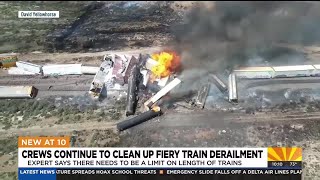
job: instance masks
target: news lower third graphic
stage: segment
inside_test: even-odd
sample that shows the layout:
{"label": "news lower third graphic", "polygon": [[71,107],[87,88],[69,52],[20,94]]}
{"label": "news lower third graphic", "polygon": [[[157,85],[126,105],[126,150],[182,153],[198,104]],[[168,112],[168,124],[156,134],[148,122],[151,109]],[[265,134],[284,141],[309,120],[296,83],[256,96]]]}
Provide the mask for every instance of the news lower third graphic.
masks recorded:
{"label": "news lower third graphic", "polygon": [[183,179],[187,176],[196,177],[201,175],[201,179],[211,179],[217,177],[231,178],[236,177],[248,179],[266,178],[271,179],[276,178],[281,180],[288,179],[300,180],[302,172],[302,149],[298,147],[279,147],[257,148],[184,148],[177,147],[173,148],[93,148],[89,148],[85,147],[81,148],[70,147],[70,137],[19,137],[18,142],[18,180],[40,180],[44,179],[48,180],[71,179],[105,179],[117,176],[126,177],[130,176],[136,180],[142,177],[151,178],[158,176],[164,179],[170,178],[177,179]]}

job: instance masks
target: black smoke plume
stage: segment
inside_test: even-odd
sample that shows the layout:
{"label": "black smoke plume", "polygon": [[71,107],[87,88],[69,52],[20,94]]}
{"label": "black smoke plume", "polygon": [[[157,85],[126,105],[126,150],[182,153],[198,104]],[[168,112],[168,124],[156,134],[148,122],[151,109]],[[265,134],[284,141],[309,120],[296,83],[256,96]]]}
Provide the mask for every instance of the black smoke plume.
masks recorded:
{"label": "black smoke plume", "polygon": [[[237,66],[248,65],[248,62],[259,63],[266,61],[271,62],[279,56],[293,52],[286,49],[277,49],[277,44],[282,43],[305,45],[309,45],[318,43],[320,39],[320,7],[318,2],[242,2],[214,2],[213,8],[207,8],[204,6],[195,7],[186,17],[184,23],[173,28],[177,51],[182,54],[183,68],[188,69],[199,68],[214,72]],[[285,61],[282,65],[286,65]]]}

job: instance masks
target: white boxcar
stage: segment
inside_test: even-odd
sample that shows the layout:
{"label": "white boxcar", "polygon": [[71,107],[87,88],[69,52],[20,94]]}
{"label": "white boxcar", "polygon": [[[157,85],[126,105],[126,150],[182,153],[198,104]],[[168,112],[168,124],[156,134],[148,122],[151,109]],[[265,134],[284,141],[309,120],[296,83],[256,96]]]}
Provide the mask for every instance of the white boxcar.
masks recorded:
{"label": "white boxcar", "polygon": [[26,71],[24,70],[16,67],[12,67],[8,69],[8,74],[13,75],[34,75],[37,74],[32,72]]}
{"label": "white boxcar", "polygon": [[104,58],[104,59],[99,68],[99,70],[96,74],[91,84],[90,91],[89,89],[89,94],[91,94],[94,99],[100,99],[101,95],[106,95],[106,85],[107,84],[111,77],[114,64],[114,56],[110,55],[106,55]]}
{"label": "white boxcar", "polygon": [[270,67],[245,67],[241,68],[234,70],[234,72],[238,78],[252,79],[256,79],[262,78],[260,79],[268,78],[272,78],[274,73],[274,70]]}
{"label": "white boxcar", "polygon": [[320,65],[318,64],[312,66],[315,68],[313,75],[314,76],[320,76]]}
{"label": "white boxcar", "polygon": [[47,65],[43,66],[43,75],[77,75],[82,74],[81,68],[82,64],[58,64],[54,65]]}
{"label": "white boxcar", "polygon": [[9,99],[18,98],[32,98],[36,97],[38,90],[33,86],[0,86],[0,98],[5,98]]}
{"label": "white boxcar", "polygon": [[229,91],[229,101],[232,102],[238,102],[237,84],[236,79],[236,75],[233,73],[229,75],[228,83],[229,85],[228,89]]}
{"label": "white boxcar", "polygon": [[95,74],[99,71],[99,67],[87,66],[81,66],[81,70],[82,74]]}
{"label": "white boxcar", "polygon": [[295,66],[275,66],[271,68],[273,68],[275,72],[274,73],[274,77],[301,77],[312,76],[316,70],[314,66],[310,65],[299,65]]}
{"label": "white boxcar", "polygon": [[21,61],[17,61],[16,64],[16,66],[20,69],[30,72],[37,74],[42,74],[42,67],[43,66],[34,64],[27,62]]}

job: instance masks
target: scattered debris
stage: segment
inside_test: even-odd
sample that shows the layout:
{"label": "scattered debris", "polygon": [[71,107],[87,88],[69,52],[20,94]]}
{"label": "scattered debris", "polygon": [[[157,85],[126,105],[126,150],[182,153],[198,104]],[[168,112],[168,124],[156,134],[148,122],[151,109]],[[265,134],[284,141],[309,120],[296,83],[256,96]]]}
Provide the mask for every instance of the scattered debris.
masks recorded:
{"label": "scattered debris", "polygon": [[143,104],[145,105],[146,109],[150,109],[154,103],[155,103],[161,98],[165,95],[175,87],[181,83],[181,80],[177,78],[176,78],[169,83],[169,84],[164,87],[158,92],[147,101]]}
{"label": "scattered debris", "polygon": [[157,61],[151,58],[148,58],[146,61],[146,66],[145,64],[146,68],[146,69],[151,70],[152,70],[152,68],[159,64]]}

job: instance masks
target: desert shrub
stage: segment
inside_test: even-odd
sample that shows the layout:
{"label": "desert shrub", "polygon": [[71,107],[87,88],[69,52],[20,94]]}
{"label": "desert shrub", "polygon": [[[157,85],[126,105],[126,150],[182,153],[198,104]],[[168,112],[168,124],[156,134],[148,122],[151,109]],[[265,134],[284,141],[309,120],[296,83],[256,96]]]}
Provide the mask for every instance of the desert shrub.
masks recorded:
{"label": "desert shrub", "polygon": [[71,116],[72,117],[73,116],[66,115],[64,118],[65,121],[69,120]]}
{"label": "desert shrub", "polygon": [[36,109],[38,107],[39,103],[38,101],[34,101],[32,105],[28,107],[30,107],[32,109]]}
{"label": "desert shrub", "polygon": [[63,108],[59,108],[57,111],[57,115],[62,116],[64,112],[64,109]]}
{"label": "desert shrub", "polygon": [[46,114],[45,113],[44,118],[49,118],[53,116],[50,114]]}
{"label": "desert shrub", "polygon": [[74,118],[74,120],[79,121],[81,119],[81,115],[75,115]]}
{"label": "desert shrub", "polygon": [[16,114],[19,116],[23,115],[23,111],[21,110]]}
{"label": "desert shrub", "polygon": [[31,113],[31,115],[36,116],[41,113],[40,112],[40,111],[36,109]]}
{"label": "desert shrub", "polygon": [[71,109],[69,107],[65,107],[67,108],[64,108],[64,112],[63,115],[66,116],[70,114],[73,114]]}
{"label": "desert shrub", "polygon": [[7,130],[11,128],[13,126],[9,123],[5,125],[2,129]]}
{"label": "desert shrub", "polygon": [[114,113],[113,112],[111,116],[112,120],[119,120],[121,116],[121,113],[117,112]]}
{"label": "desert shrub", "polygon": [[96,115],[103,117],[105,114],[103,110],[101,111]]}
{"label": "desert shrub", "polygon": [[10,113],[17,113],[19,110],[20,109],[16,106],[11,106],[9,110]]}
{"label": "desert shrub", "polygon": [[1,146],[0,147],[0,152],[4,153],[2,154],[7,154],[12,152],[16,150],[17,148],[17,137],[12,137],[5,139],[1,139],[0,142]]}
{"label": "desert shrub", "polygon": [[58,121],[55,122],[55,124],[58,124],[62,123],[63,119],[61,116],[58,120]]}
{"label": "desert shrub", "polygon": [[37,109],[40,110],[47,110],[48,106],[49,106],[48,103],[49,102],[44,101],[40,101],[38,104]]}

